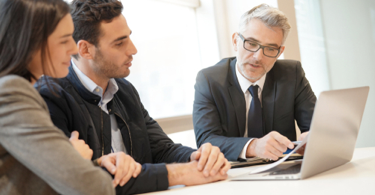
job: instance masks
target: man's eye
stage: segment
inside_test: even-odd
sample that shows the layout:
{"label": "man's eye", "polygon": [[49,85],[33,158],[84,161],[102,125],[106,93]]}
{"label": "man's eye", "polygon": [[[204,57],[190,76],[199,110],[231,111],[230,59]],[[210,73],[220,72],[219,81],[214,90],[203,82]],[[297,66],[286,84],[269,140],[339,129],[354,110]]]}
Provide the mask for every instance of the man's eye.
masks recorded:
{"label": "man's eye", "polygon": [[61,44],[65,44],[68,43],[68,40],[61,42]]}
{"label": "man's eye", "polygon": [[252,42],[248,42],[249,46],[253,47],[257,47],[257,44]]}
{"label": "man's eye", "polygon": [[122,46],[123,42],[119,42],[121,43],[114,44],[117,46]]}
{"label": "man's eye", "polygon": [[277,49],[270,47],[266,47],[267,50],[271,52],[273,52]]}

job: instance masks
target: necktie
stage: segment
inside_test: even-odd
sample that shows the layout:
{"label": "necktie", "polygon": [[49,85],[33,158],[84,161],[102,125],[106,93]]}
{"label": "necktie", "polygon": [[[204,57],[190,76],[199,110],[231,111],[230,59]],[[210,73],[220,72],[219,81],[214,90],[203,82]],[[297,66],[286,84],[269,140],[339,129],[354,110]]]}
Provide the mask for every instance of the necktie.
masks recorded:
{"label": "necktie", "polygon": [[260,101],[258,95],[258,90],[259,86],[257,85],[253,86],[253,85],[248,89],[252,97],[252,99],[248,115],[248,137],[254,137],[259,138],[263,136],[263,131],[262,110]]}

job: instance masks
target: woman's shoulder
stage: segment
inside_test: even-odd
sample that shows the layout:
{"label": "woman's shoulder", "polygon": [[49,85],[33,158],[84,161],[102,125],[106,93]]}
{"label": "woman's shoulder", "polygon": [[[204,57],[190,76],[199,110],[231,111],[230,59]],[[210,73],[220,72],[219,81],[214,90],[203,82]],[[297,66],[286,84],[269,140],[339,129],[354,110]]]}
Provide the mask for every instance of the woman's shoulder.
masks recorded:
{"label": "woman's shoulder", "polygon": [[[18,97],[24,101],[27,99],[31,98],[35,101],[36,100],[39,104],[43,104],[43,101],[41,97],[29,81],[24,78],[20,76],[14,75],[8,75],[0,77],[0,103],[4,103],[5,100],[11,98],[14,100]],[[24,99],[26,98],[24,97],[30,97],[28,98]]]}
{"label": "woman's shoulder", "polygon": [[24,78],[20,76],[16,75],[8,75],[0,77],[0,88],[2,89],[6,88],[21,89],[33,88],[30,82],[28,81]]}

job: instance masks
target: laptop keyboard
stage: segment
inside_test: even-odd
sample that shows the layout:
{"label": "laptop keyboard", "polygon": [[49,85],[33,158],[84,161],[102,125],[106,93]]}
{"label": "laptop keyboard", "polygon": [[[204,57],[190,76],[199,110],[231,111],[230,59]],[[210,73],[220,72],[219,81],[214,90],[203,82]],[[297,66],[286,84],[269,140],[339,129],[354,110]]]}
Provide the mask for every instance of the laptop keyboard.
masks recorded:
{"label": "laptop keyboard", "polygon": [[301,168],[301,164],[298,164],[294,165],[290,167],[283,169],[282,169],[275,171],[272,172],[268,175],[278,175],[291,174],[295,174],[300,172]]}

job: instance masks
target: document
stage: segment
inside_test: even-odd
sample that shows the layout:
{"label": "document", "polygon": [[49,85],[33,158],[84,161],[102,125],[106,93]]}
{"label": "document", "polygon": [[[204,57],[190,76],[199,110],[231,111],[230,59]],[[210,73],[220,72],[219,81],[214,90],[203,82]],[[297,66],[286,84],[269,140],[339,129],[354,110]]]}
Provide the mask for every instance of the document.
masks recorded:
{"label": "document", "polygon": [[300,143],[288,154],[284,156],[284,157],[277,161],[271,164],[264,166],[261,167],[250,172],[250,174],[255,174],[271,169],[275,167],[283,162],[292,154],[300,148],[305,144],[306,144],[308,137],[307,135],[304,140]]}
{"label": "document", "polygon": [[244,161],[230,161],[229,163],[231,164],[231,168],[236,168],[249,166],[263,164],[269,163],[271,161],[268,159],[266,159],[258,157],[254,157],[252,158],[248,158]]}

